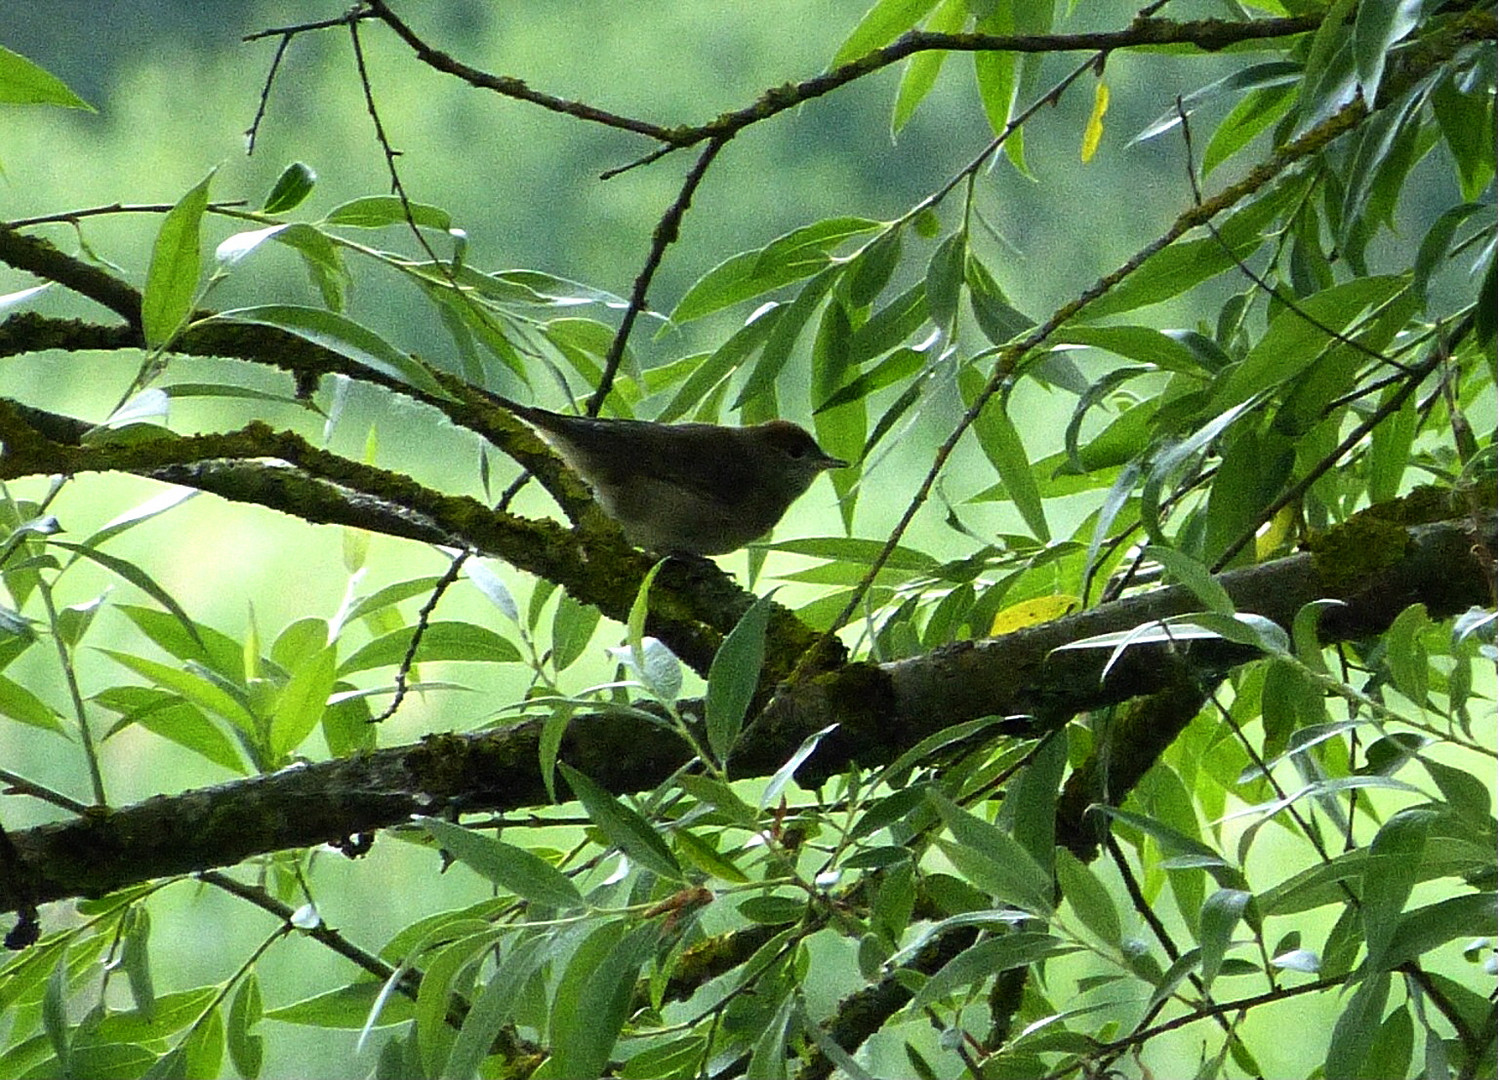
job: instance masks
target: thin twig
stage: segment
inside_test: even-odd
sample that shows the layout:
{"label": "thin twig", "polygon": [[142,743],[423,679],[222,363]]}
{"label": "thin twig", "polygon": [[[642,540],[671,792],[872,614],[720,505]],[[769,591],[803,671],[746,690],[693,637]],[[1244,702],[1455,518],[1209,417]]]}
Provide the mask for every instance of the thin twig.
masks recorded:
{"label": "thin twig", "polygon": [[1087,1061],[1096,1060],[1103,1054],[1121,1052],[1137,1045],[1143,1045],[1158,1036],[1199,1021],[1236,1012],[1247,1011],[1256,1007],[1344,985],[1346,977],[1327,977],[1293,987],[1279,989],[1250,997],[1197,1008],[1184,1015],[1148,1028],[1137,1030],[1122,1038],[1103,1044],[1098,1055],[1082,1060],[1075,1060],[1047,1074],[1044,1080],[1058,1080],[1086,1067]]}
{"label": "thin twig", "polygon": [[[4,223],[8,228],[19,229],[44,224],[70,224],[87,217],[124,213],[153,213],[160,214],[170,212],[175,204],[162,203],[142,204],[113,203],[108,205],[11,220]],[[248,206],[248,201],[243,199],[211,203],[206,208],[207,213],[221,213]]]}
{"label": "thin twig", "polygon": [[668,247],[677,240],[681,222],[708,168],[731,136],[725,136],[710,141],[689,171],[676,198],[660,219],[653,233],[652,243],[644,265],[635,280],[629,302],[606,358],[603,374],[585,409],[589,416],[598,416],[612,387],[625,351],[631,330],[637,318],[646,308],[649,287]]}
{"label": "thin twig", "polygon": [[[1298,35],[1318,29],[1322,14],[1244,21],[1212,20],[1181,22],[1140,17],[1124,30],[1076,34],[947,34],[914,30],[882,48],[806,80],[766,90],[753,104],[696,126],[667,127],[534,90],[518,77],[496,76],[470,66],[427,44],[381,0],[365,0],[366,11],[386,24],[410,46],[423,63],[481,88],[579,119],[646,136],[662,143],[665,151],[683,148],[714,138],[731,137],[740,130],[914,55],[926,51],[1052,53],[1075,51],[1108,52],[1131,47],[1189,44],[1212,52],[1242,42]],[[632,168],[662,155],[658,153],[617,170]]]}
{"label": "thin twig", "polygon": [[411,639],[395,674],[393,697],[386,709],[370,719],[369,723],[381,723],[393,716],[399,709],[408,691],[408,682],[410,671],[415,664],[416,654],[438,604],[447,591],[457,580],[464,564],[475,551],[471,548],[465,548],[452,558],[446,571],[434,586],[418,614]]}
{"label": "thin twig", "polygon": [[[268,893],[265,889],[245,884],[220,871],[206,869],[196,876],[203,881],[263,909],[284,922],[290,923],[295,915],[294,909]],[[355,945],[337,931],[321,923],[305,932],[313,938],[383,982],[393,975],[396,969],[378,957]],[[420,976],[414,971],[409,970],[397,981],[396,988],[414,1000],[420,985]]]}
{"label": "thin twig", "polygon": [[246,156],[253,156],[259,128],[268,110],[268,104],[273,84],[285,54],[293,37],[293,33],[287,32],[282,35],[273,57],[261,90],[256,112],[251,124],[245,133],[246,139]]}
{"label": "thin twig", "polygon": [[[1256,286],[1314,328],[1336,341],[1380,363],[1396,368],[1409,375],[1410,369],[1387,355],[1368,346],[1319,320],[1298,303],[1294,296],[1279,288],[1254,271],[1223,238],[1214,224],[1209,220],[1203,225],[1223,251],[1235,264],[1241,273],[1252,281]],[[1182,97],[1178,94],[1175,104],[1186,155],[1186,173],[1195,205],[1202,203],[1202,193],[1197,177],[1189,117],[1184,107]]]}

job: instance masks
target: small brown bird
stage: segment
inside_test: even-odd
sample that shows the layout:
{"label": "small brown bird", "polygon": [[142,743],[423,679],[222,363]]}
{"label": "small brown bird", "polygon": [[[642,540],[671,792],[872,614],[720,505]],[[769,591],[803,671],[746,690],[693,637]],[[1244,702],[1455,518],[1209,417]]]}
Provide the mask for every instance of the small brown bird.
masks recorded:
{"label": "small brown bird", "polygon": [[651,551],[712,555],[730,553],[765,535],[821,472],[849,464],[824,452],[808,432],[789,421],[774,420],[747,428],[696,423],[664,424],[648,421],[570,416],[501,399],[499,403],[537,429],[568,465],[589,484],[603,510],[621,525],[630,542]]}

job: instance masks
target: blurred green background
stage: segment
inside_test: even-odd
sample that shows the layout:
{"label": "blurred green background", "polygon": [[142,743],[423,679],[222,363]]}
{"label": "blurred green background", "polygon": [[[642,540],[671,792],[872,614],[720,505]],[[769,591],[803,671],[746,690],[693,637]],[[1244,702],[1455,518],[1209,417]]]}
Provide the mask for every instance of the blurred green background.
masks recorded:
{"label": "blurred green background", "polygon": [[[245,33],[340,14],[346,4],[31,1],[0,9],[0,43],[53,71],[96,107],[97,113],[11,108],[0,114],[0,218],[13,219],[118,202],[172,202],[216,166],[214,197],[258,204],[289,162],[307,162],[321,178],[301,217],[390,187],[342,30],[294,40],[271,93],[253,158],[244,149],[276,42],[242,43]],[[675,196],[692,151],[600,182],[599,174],[653,149],[646,141],[472,89],[423,67],[385,31],[370,23],[361,32],[378,104],[411,198],[445,207],[469,236],[468,262],[481,268],[534,267],[627,296],[659,216]],[[764,89],[820,72],[868,5],[820,0],[459,3],[398,6],[431,43],[488,72],[521,77],[538,90],[665,124],[691,124],[748,104]],[[965,165],[990,139],[965,55],[949,58],[936,91],[896,139],[888,125],[899,69],[885,71],[749,130],[728,147],[710,173],[652,289],[653,308],[665,311],[710,266],[794,228],[837,213],[893,219]],[[1003,162],[980,177],[977,204],[993,232],[976,240],[1017,307],[1040,318],[1158,234],[1190,201],[1179,139],[1127,144],[1176,97],[1248,62],[1244,57],[1114,55],[1107,68],[1113,99],[1099,156],[1084,166],[1078,149],[1093,97],[1088,79],[1025,129],[1032,180]],[[204,496],[118,539],[109,550],[140,562],[198,619],[240,636],[253,618],[263,642],[304,614],[332,615],[350,585],[337,531]],[[478,883],[462,867],[440,877],[432,854],[383,838],[365,863],[324,855],[315,883],[325,920],[368,947],[422,914],[478,899]],[[479,492],[476,442],[399,398],[356,393],[330,445],[358,458],[373,428],[377,462],[450,489]],[[185,883],[168,889],[155,936],[158,988],[178,988],[226,978],[271,925],[220,894]],[[101,420],[135,371],[137,356],[52,354],[6,361],[3,392],[55,410]],[[474,693],[417,697],[381,733],[382,745],[410,741],[426,731],[473,727],[524,691],[524,672],[425,671],[474,686]],[[164,741],[133,730],[105,745],[113,802],[230,778]],[[855,532],[881,538],[954,417],[955,396],[942,397],[864,488]],[[452,348],[426,301],[387,273],[357,265],[350,312],[404,346],[434,356]],[[373,1052],[353,1057],[353,1036],[277,1025],[268,1042],[267,1077],[345,1076],[367,1071]],[[347,980],[350,968],[321,947],[297,939],[274,947],[260,963],[272,1007]],[[317,298],[289,252],[263,250],[211,296],[215,307]],[[144,480],[85,478],[55,508],[75,540],[158,492]],[[0,754],[18,771],[86,799],[82,755],[59,753],[60,742],[0,724]],[[141,284],[158,217],[112,214],[84,222],[87,246]],[[177,430],[238,424],[253,415],[317,435],[318,423],[295,409],[208,402],[174,405]],[[423,547],[375,537],[358,591],[443,569],[444,559]],[[1033,458],[1056,451],[1072,401],[1025,385],[1015,405]],[[632,342],[643,363],[661,363],[709,345],[748,313],[741,311],[656,338],[644,322]],[[840,526],[830,486],[819,484],[781,525],[778,537],[836,533]],[[971,549],[934,504],[920,516],[907,542],[945,556]],[[180,379],[237,379],[285,392],[284,379],[231,362],[173,361]],[[967,446],[950,469],[944,490],[956,502],[994,482],[980,454]],[[1129,3],[1084,3],[1062,30],[1125,26],[1135,12]],[[444,601],[443,614],[511,630],[466,582]],[[89,569],[68,576],[62,602],[83,602],[110,585],[130,603],[141,598]],[[1023,531],[1002,503],[963,508],[964,522],[980,531]],[[53,290],[40,309],[113,322],[113,315]],[[26,685],[52,685],[46,658],[36,649],[8,672]],[[85,693],[122,677],[103,657],[84,655]],[[91,643],[117,646],[128,638],[125,619],[106,614]],[[602,629],[576,685],[607,676]],[[1146,1054],[1158,1070],[1172,1044],[1194,1063],[1198,1046],[1188,1032]],[[6,827],[24,826],[40,808],[8,800]],[[1287,1074],[1301,1047],[1282,1037],[1283,1062],[1263,1061],[1275,1076]],[[1046,87],[1077,60],[1048,58],[1037,86]],[[43,233],[66,250],[78,250],[71,227],[50,225]],[[1159,326],[1193,325],[1193,311],[1162,308]],[[1221,13],[1221,4],[1179,4],[1173,18]],[[24,275],[0,269],[0,294],[32,284]],[[555,406],[558,390],[543,377],[526,393]],[[529,581],[497,565],[524,607]],[[807,402],[786,395],[786,414],[805,421]],[[208,226],[209,245],[235,230],[220,218]],[[1434,197],[1451,181],[1426,162]],[[410,240],[393,229],[378,240],[405,251]],[[522,511],[548,513],[546,500],[531,494]],[[956,224],[957,199],[942,209],[946,229]],[[1056,520],[1052,531],[1064,537],[1077,521]],[[1309,1017],[1308,1038],[1320,1045],[1319,1021]],[[907,253],[912,274],[928,252]]]}

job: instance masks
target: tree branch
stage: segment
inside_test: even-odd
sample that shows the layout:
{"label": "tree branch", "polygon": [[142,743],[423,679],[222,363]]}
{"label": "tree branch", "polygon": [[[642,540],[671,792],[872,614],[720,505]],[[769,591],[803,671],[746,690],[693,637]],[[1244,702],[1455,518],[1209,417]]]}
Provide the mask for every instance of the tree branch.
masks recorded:
{"label": "tree branch", "polygon": [[[412,815],[441,809],[514,811],[548,802],[538,766],[542,720],[529,720],[495,733],[430,736],[419,744],[279,771],[11,834],[22,873],[0,880],[0,909],[107,892],[132,883],[232,864],[256,854],[323,843],[404,822]],[[840,725],[798,775],[805,785],[848,766],[884,763],[934,731],[980,716],[1025,714],[1027,727],[1058,723],[1074,713],[1161,690],[1164,650],[1156,645],[1131,649],[1100,679],[1109,649],[1055,650],[1061,645],[1201,608],[1187,589],[1178,586],[1123,600],[996,639],[952,645],[918,657],[884,665],[856,664],[779,696],[741,740],[730,767],[739,776],[762,775],[780,767],[808,734],[832,723]],[[1317,555],[1303,554],[1226,574],[1219,579],[1243,611],[1259,613],[1288,628],[1304,603],[1333,596],[1346,602],[1324,613],[1320,633],[1330,642],[1380,633],[1408,603],[1421,602],[1438,618],[1484,602],[1489,588],[1474,543],[1494,543],[1492,520],[1484,537],[1474,537],[1465,522],[1446,522],[1406,530],[1403,550],[1359,585],[1349,585]],[[643,790],[662,782],[689,760],[689,749],[675,734],[638,716],[607,713],[573,720],[560,756],[614,792]],[[1209,640],[1178,649],[1197,670],[1222,672],[1260,656],[1246,647]]]}
{"label": "tree branch", "polygon": [[491,75],[428,45],[381,0],[365,0],[368,8],[410,46],[420,62],[475,86],[575,118],[647,136],[669,148],[680,149],[711,139],[726,140],[745,128],[923,51],[998,51],[1022,53],[1056,53],[1080,51],[1112,51],[1125,48],[1189,45],[1212,52],[1240,43],[1296,35],[1317,30],[1323,14],[1245,21],[1205,20],[1184,22],[1149,18],[1136,19],[1127,29],[1095,33],[998,35],[969,33],[953,34],[911,31],[888,45],[811,78],[764,91],[754,103],[696,126],[663,126],[533,90],[520,78]]}

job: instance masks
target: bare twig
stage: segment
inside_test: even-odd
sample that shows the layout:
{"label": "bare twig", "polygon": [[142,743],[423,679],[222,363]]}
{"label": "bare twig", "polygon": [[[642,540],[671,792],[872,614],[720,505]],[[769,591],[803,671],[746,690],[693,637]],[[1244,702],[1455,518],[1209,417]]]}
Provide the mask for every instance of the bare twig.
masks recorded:
{"label": "bare twig", "polygon": [[[1330,338],[1382,364],[1393,367],[1409,375],[1411,369],[1386,354],[1372,348],[1319,320],[1298,303],[1295,297],[1267,280],[1251,268],[1224,239],[1212,221],[1205,221],[1204,227],[1243,275],[1251,280],[1258,288],[1304,321]],[[1182,98],[1179,94],[1175,103],[1186,156],[1186,170],[1194,204],[1201,205],[1202,192],[1197,178],[1190,123]]]}
{"label": "bare twig", "polygon": [[653,233],[651,246],[644,265],[635,280],[629,302],[609,350],[601,378],[587,405],[587,415],[597,416],[611,389],[626,348],[631,330],[637,318],[646,308],[650,284],[667,248],[677,240],[681,221],[708,168],[728,140],[728,136],[711,140],[686,176],[676,199],[662,216]]}
{"label": "bare twig", "polygon": [[[381,0],[365,0],[368,12],[391,27],[413,50],[423,63],[478,87],[583,120],[647,136],[663,144],[665,149],[684,148],[710,139],[732,137],[738,131],[923,51],[1004,51],[1024,53],[1107,52],[1131,47],[1187,44],[1214,51],[1241,42],[1297,35],[1315,30],[1321,24],[1322,15],[1243,21],[1209,20],[1182,22],[1141,17],[1124,30],[1097,33],[1024,35],[956,34],[911,31],[887,46],[808,79],[767,90],[753,104],[696,126],[666,127],[534,90],[519,78],[493,75],[472,67],[427,44]],[[661,154],[623,167],[632,168]]]}
{"label": "bare twig", "polygon": [[380,723],[392,717],[399,709],[407,693],[409,674],[415,662],[417,652],[437,605],[450,587],[456,582],[466,561],[475,552],[470,547],[458,552],[450,561],[448,568],[434,586],[418,614],[410,642],[395,673],[393,697],[386,709],[370,719],[369,723]]}

